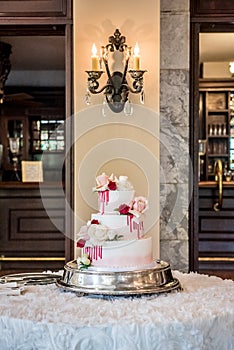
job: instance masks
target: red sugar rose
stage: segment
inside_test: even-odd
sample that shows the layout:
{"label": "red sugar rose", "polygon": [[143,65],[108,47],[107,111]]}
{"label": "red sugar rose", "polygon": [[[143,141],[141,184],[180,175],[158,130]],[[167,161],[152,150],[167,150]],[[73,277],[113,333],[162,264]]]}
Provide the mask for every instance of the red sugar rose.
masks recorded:
{"label": "red sugar rose", "polygon": [[86,241],[82,239],[80,239],[77,243],[77,247],[79,248],[83,248],[85,245]]}
{"label": "red sugar rose", "polygon": [[121,204],[118,209],[118,210],[121,215],[125,215],[129,213],[130,207],[129,206],[125,204]]}
{"label": "red sugar rose", "polygon": [[116,182],[112,181],[109,181],[108,188],[110,190],[116,190],[117,188]]}
{"label": "red sugar rose", "polygon": [[99,221],[97,219],[93,219],[92,221],[91,219],[91,224],[99,224]]}

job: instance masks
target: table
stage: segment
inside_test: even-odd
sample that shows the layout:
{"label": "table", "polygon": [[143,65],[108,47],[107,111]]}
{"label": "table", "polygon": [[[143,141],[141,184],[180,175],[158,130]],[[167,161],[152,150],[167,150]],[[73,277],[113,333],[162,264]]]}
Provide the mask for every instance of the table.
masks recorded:
{"label": "table", "polygon": [[65,292],[54,284],[47,285],[27,286],[21,295],[17,296],[0,295],[0,350],[33,350],[150,350],[230,350],[234,349],[234,282],[230,280],[223,280],[217,277],[210,277],[193,273],[186,274],[173,270],[173,276],[179,279],[184,291],[140,297],[119,297],[107,299],[103,298],[79,297],[74,292]]}

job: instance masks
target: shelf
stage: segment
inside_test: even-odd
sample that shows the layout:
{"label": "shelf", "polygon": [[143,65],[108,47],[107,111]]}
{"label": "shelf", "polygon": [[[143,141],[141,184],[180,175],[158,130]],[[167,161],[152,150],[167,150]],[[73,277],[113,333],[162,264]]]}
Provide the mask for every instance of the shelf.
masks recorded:
{"label": "shelf", "polygon": [[208,180],[213,176],[215,162],[217,159],[221,159],[223,164],[223,168],[228,170],[232,168],[232,164],[234,160],[233,144],[230,142],[234,139],[234,135],[231,135],[232,127],[230,124],[234,109],[234,100],[233,95],[234,91],[233,86],[233,80],[214,80],[213,82],[210,80],[200,80],[199,127],[199,139],[206,140],[207,142],[206,153],[200,160],[201,179]]}
{"label": "shelf", "polygon": [[218,139],[216,138],[221,139],[227,139],[230,137],[227,135],[208,135],[207,138],[209,138],[216,139],[214,138]]}
{"label": "shelf", "polygon": [[227,109],[208,109],[208,111],[207,109],[208,113],[229,113],[229,110]]}
{"label": "shelf", "polygon": [[[20,179],[21,165],[21,160],[32,161],[38,161],[42,160],[43,166],[43,177],[45,181],[59,180],[61,177],[61,171],[63,172],[62,176],[64,177],[63,165],[65,148],[65,118],[64,99],[65,93],[64,88],[54,88],[32,88],[30,95],[39,103],[40,107],[36,104],[34,107],[26,102],[16,110],[12,105],[4,105],[1,107],[0,130],[2,131],[0,137],[0,142],[3,146],[3,152],[1,166],[1,178],[5,181],[11,181],[15,177],[14,172],[14,168],[18,169]],[[13,139],[17,140],[18,149],[13,150]],[[12,138],[12,146],[10,150],[10,138]]]}
{"label": "shelf", "polygon": [[228,157],[230,155],[226,154],[207,154],[208,157],[216,157],[214,158],[222,157],[220,158],[224,157]]}
{"label": "shelf", "polygon": [[[51,182],[44,182],[40,183],[36,182],[27,182],[7,181],[3,181],[5,182],[0,182],[0,189],[35,189],[44,188],[42,189],[49,188],[55,188],[55,189],[61,186],[61,183],[57,181]],[[64,183],[63,186],[64,188]]]}
{"label": "shelf", "polygon": [[[199,187],[209,187],[216,188],[218,185],[219,184],[215,181],[200,181],[199,183]],[[234,181],[223,181],[223,186],[226,187],[234,187]]]}

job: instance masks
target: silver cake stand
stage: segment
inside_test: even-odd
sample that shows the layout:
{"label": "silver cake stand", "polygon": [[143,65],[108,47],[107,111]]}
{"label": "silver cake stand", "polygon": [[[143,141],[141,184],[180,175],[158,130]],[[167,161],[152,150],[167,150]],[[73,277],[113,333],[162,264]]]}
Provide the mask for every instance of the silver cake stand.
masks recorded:
{"label": "silver cake stand", "polygon": [[177,291],[181,291],[182,289],[180,282],[173,277],[169,263],[159,260],[155,261],[151,266],[144,269],[140,269],[129,271],[124,270],[110,271],[103,269],[87,268],[89,269],[78,270],[76,260],[67,263],[64,267],[63,277],[56,281],[57,286],[63,289],[63,290],[76,292],[80,296],[132,296],[147,295],[166,292]]}

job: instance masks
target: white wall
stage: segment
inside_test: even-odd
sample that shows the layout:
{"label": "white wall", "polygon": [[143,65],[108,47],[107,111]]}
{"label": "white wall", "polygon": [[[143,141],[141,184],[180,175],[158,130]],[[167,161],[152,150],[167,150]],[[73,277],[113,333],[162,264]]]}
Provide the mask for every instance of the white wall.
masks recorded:
{"label": "white wall", "polygon": [[[147,215],[146,230],[154,237],[154,256],[159,258],[159,175],[159,71],[160,65],[159,61],[160,23],[160,1],[150,0],[143,1],[133,0],[115,2],[104,0],[97,1],[93,0],[74,0],[74,59],[75,133],[76,137],[75,160],[75,190],[76,233],[82,223],[90,219],[90,213],[97,211],[97,197],[92,192],[92,188],[95,184],[95,176],[105,170],[109,175],[112,171],[117,175],[127,175],[135,187],[137,195],[144,195],[149,197],[150,209]],[[85,105],[84,100],[87,83],[87,75],[85,71],[91,69],[91,48],[94,41],[98,47],[108,44],[108,37],[113,34],[117,27],[125,37],[128,45],[133,46],[138,42],[141,52],[141,68],[146,70],[144,81],[146,100],[144,106],[139,105],[139,95],[131,96],[135,111],[131,117],[126,117],[123,113],[117,114],[107,110],[107,116],[103,117],[102,112],[103,94],[92,96],[92,106]],[[106,83],[105,76],[101,81],[100,86]]]}

